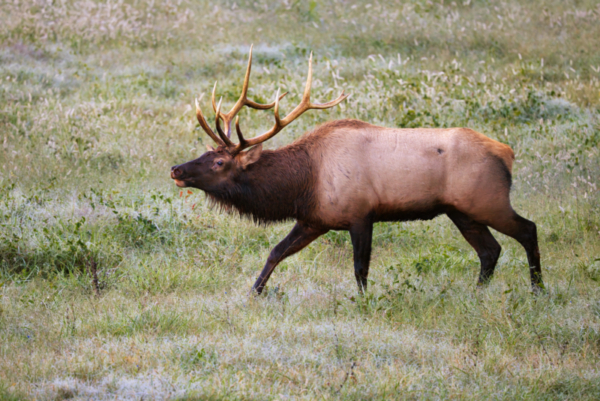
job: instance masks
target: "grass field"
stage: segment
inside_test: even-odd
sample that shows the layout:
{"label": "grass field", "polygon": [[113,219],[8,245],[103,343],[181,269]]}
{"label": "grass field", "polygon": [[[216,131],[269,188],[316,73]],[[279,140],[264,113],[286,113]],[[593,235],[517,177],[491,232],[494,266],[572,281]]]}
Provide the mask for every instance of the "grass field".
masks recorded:
{"label": "grass field", "polygon": [[[244,1],[128,0],[111,2],[62,0],[27,2],[0,0],[0,399],[395,399],[600,399],[600,6],[593,0],[501,1]],[[449,219],[376,225],[369,291],[364,297],[357,296],[349,235],[332,231],[277,267],[262,298],[247,295],[270,250],[288,233],[294,222],[263,227],[210,208],[201,192],[177,189],[169,177],[170,166],[199,156],[210,141],[198,126],[192,108],[194,96],[204,93],[202,104],[206,112],[215,79],[227,108],[238,96],[250,43],[255,45],[250,95],[256,101],[270,102],[278,88],[291,92],[282,104],[284,113],[300,101],[309,52],[315,52],[313,99],[324,102],[344,89],[353,96],[334,110],[307,113],[267,144],[271,149],[289,143],[325,120],[355,118],[387,127],[470,127],[513,147],[516,154],[512,199],[516,211],[537,223],[546,293],[536,297],[531,294],[525,252],[514,240],[494,232],[504,249],[490,286],[476,290],[479,260]],[[272,111],[244,111],[240,114],[245,133],[260,133],[272,124]]]}

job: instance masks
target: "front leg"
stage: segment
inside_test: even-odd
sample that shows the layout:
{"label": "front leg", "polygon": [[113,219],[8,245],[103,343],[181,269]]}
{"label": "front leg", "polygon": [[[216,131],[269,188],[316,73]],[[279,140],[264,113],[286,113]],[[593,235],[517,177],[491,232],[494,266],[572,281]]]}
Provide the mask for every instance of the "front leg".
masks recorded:
{"label": "front leg", "polygon": [[268,280],[274,269],[283,259],[296,253],[305,247],[321,235],[329,230],[311,227],[301,222],[297,222],[290,233],[272,250],[263,269],[253,287],[251,291],[256,291],[257,294],[261,294]]}
{"label": "front leg", "polygon": [[372,239],[373,223],[372,219],[368,218],[351,227],[350,234],[353,247],[354,262],[355,274],[359,290],[362,294],[367,288],[367,280],[369,268],[372,244]]}

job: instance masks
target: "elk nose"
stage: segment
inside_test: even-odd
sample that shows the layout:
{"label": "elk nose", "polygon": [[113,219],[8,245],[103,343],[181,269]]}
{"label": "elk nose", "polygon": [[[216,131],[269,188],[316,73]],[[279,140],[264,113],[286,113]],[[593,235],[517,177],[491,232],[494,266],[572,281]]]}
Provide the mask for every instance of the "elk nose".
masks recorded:
{"label": "elk nose", "polygon": [[182,170],[177,166],[173,166],[171,169],[171,177],[172,179],[176,179],[181,176],[182,172]]}

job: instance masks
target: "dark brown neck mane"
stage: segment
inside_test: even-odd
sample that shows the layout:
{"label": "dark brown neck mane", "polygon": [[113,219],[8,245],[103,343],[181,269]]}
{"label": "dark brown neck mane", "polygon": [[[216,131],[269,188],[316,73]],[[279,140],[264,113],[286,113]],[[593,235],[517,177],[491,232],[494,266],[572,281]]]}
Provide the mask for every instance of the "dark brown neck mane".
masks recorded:
{"label": "dark brown neck mane", "polygon": [[235,185],[228,185],[206,193],[212,201],[227,211],[237,211],[240,215],[252,218],[257,223],[265,223],[281,221],[292,219],[307,220],[314,207],[314,194],[312,193],[315,177],[306,145],[300,144],[294,144],[275,150],[264,150],[258,161],[250,165],[234,179]]}

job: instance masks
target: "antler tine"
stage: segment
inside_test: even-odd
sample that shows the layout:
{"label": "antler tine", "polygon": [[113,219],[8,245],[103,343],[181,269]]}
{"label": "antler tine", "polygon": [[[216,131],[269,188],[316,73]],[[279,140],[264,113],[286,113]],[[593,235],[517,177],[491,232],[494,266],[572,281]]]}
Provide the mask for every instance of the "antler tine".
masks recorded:
{"label": "antler tine", "polygon": [[[233,144],[230,140],[228,135],[223,131],[220,125],[220,118],[222,118],[220,108],[221,110],[222,98],[220,98],[219,102],[216,109],[215,122],[217,130],[218,133],[224,143],[227,147],[231,147],[234,145]],[[228,125],[228,121],[226,120],[225,119],[226,128],[229,133],[230,128]]]}
{"label": "antler tine", "polygon": [[204,117],[199,104],[199,100],[197,97],[195,100],[196,112],[196,114],[198,121],[203,129],[217,144],[221,145],[225,145],[225,143],[215,134],[207,123]]}
{"label": "antler tine", "polygon": [[281,122],[279,112],[279,88],[276,95],[274,112],[275,124],[277,126],[281,126]]}
{"label": "antler tine", "polygon": [[212,93],[211,100],[214,113],[215,112],[217,111],[215,98],[217,85],[218,81],[215,81],[215,82]]}
{"label": "antler tine", "polygon": [[[249,99],[246,99],[246,105],[252,108],[256,109],[265,110],[273,108],[276,102],[272,102],[267,104],[260,104],[253,101]],[[280,100],[288,94],[288,92],[286,92],[279,96],[279,100]]]}
{"label": "antler tine", "polygon": [[242,99],[246,100],[247,92],[249,84],[250,72],[251,72],[252,56],[253,44],[251,44],[249,52],[249,57],[246,72],[242,89],[242,93],[240,97],[240,101]]}
{"label": "antler tine", "polygon": [[219,102],[215,110],[215,120],[218,121],[221,116],[221,114],[220,110],[222,102],[222,97],[221,99],[220,97]]}
{"label": "antler tine", "polygon": [[246,141],[243,135],[239,126],[239,116],[236,116],[235,125],[236,129],[236,133],[240,142],[238,146],[242,147],[245,145]]}
{"label": "antler tine", "polygon": [[302,102],[310,102],[310,94],[312,83],[312,62],[313,56],[312,52],[310,53],[309,62],[306,85],[305,86],[305,90],[302,98]]}
{"label": "antler tine", "polygon": [[249,57],[248,62],[241,93],[239,98],[235,104],[232,108],[228,113],[221,115],[224,121],[227,128],[227,136],[230,137],[229,126],[230,128],[230,123],[233,118],[242,108],[248,102],[247,98],[247,94],[251,69],[253,44],[251,45],[249,53]]}
{"label": "antler tine", "polygon": [[325,109],[333,107],[340,103],[348,97],[343,91],[338,98],[329,102],[321,104],[312,104],[310,101],[310,92],[312,81],[312,52],[309,60],[309,64],[307,80],[304,93],[300,104],[289,113],[285,118],[281,119],[279,115],[279,99],[284,96],[279,97],[279,90],[277,94],[274,107],[275,107],[274,111],[275,123],[271,129],[265,133],[254,138],[245,140],[245,144],[240,143],[236,146],[235,151],[238,152],[248,147],[256,145],[269,139],[275,135],[306,111],[312,109]]}

